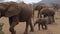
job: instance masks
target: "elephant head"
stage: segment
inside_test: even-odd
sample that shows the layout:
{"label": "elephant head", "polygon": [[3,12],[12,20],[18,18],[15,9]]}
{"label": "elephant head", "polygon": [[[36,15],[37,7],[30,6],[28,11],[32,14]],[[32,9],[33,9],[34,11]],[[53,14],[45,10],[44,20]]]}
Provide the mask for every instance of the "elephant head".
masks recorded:
{"label": "elephant head", "polygon": [[1,18],[3,14],[4,16],[5,11],[8,6],[8,4],[4,3],[0,3],[0,16]]}
{"label": "elephant head", "polygon": [[42,16],[45,17],[43,18],[48,17],[49,23],[50,24],[52,23],[50,22],[55,22],[54,18],[55,14],[55,10],[52,8],[43,8],[40,12],[40,16],[44,15]]}
{"label": "elephant head", "polygon": [[16,15],[20,13],[20,9],[18,8],[18,4],[15,2],[11,2],[8,4],[12,5],[8,8],[7,12],[5,12],[5,16],[10,17]]}
{"label": "elephant head", "polygon": [[51,16],[55,15],[55,12],[53,8],[43,8],[40,12],[41,15],[47,16]]}
{"label": "elephant head", "polygon": [[49,7],[45,5],[36,5],[33,12],[33,17],[34,15],[35,10],[39,11],[38,12],[38,16],[37,16],[39,19],[40,10],[44,8],[45,8]]}
{"label": "elephant head", "polygon": [[19,14],[20,12],[18,9],[18,4],[15,2],[3,2],[5,3],[0,3],[0,10],[1,16],[9,17]]}
{"label": "elephant head", "polygon": [[47,8],[47,6],[45,5],[36,5],[34,9],[34,10],[38,10],[39,11],[43,8]]}

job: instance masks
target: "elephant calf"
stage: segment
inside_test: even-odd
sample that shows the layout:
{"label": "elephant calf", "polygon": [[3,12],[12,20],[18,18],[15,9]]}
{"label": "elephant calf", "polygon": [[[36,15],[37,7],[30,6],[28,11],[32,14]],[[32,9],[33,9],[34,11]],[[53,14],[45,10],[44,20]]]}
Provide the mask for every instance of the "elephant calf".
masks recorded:
{"label": "elephant calf", "polygon": [[43,8],[42,10],[41,8],[40,15],[41,18],[43,14],[44,19],[46,17],[48,17],[48,22],[49,20],[48,24],[56,23],[55,22],[55,18],[54,20],[55,15],[55,11],[54,8]]}
{"label": "elephant calf", "polygon": [[38,25],[38,30],[40,30],[40,24],[43,30],[47,30],[47,20],[45,18],[41,18],[37,20],[34,24],[34,27],[37,23]]}

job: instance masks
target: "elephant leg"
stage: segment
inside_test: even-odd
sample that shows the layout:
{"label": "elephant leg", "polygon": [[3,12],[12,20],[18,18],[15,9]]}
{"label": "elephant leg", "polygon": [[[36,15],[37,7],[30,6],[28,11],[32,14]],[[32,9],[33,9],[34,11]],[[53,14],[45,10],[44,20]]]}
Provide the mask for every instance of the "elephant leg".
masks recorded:
{"label": "elephant leg", "polygon": [[26,21],[26,26],[24,34],[28,34],[28,26],[30,25],[31,30],[29,31],[33,32],[34,30],[32,24],[31,19],[30,19]]}
{"label": "elephant leg", "polygon": [[41,24],[42,29],[44,29],[43,24]]}
{"label": "elephant leg", "polygon": [[12,27],[12,17],[9,17],[9,23],[10,27],[9,30],[11,33],[12,34],[16,34],[15,29],[14,31],[14,27]]}
{"label": "elephant leg", "polygon": [[42,29],[45,30],[47,30],[47,25],[42,25]]}
{"label": "elephant leg", "polygon": [[43,30],[45,29],[45,25],[42,24],[41,26]]}
{"label": "elephant leg", "polygon": [[35,12],[33,10],[33,22],[34,20],[34,14]]}
{"label": "elephant leg", "polygon": [[42,15],[40,13],[40,18],[42,18]]}
{"label": "elephant leg", "polygon": [[29,23],[26,22],[26,27],[24,33],[24,34],[28,34],[28,29]]}
{"label": "elephant leg", "polygon": [[33,10],[33,16],[34,18],[34,13],[35,13]]}
{"label": "elephant leg", "polygon": [[11,33],[12,34],[16,34],[16,30],[15,32],[14,28],[18,23],[18,17],[16,16],[12,16],[14,17],[9,17],[9,22],[10,26],[9,30]]}
{"label": "elephant leg", "polygon": [[12,17],[9,17],[9,24],[11,27],[12,21]]}
{"label": "elephant leg", "polygon": [[31,29],[30,32],[34,32],[34,30],[31,19],[29,19],[28,22],[30,26]]}
{"label": "elephant leg", "polygon": [[47,30],[47,25],[45,23],[44,27],[45,25],[45,30]]}
{"label": "elephant leg", "polygon": [[51,24],[51,19],[49,15],[48,18],[48,24]]}
{"label": "elephant leg", "polygon": [[52,16],[52,21],[54,24],[55,21],[54,16]]}
{"label": "elephant leg", "polygon": [[34,24],[34,27],[37,23],[36,21]]}
{"label": "elephant leg", "polygon": [[38,11],[38,15],[37,18],[41,17],[40,16],[40,11]]}
{"label": "elephant leg", "polygon": [[40,24],[38,24],[38,30],[40,30]]}
{"label": "elephant leg", "polygon": [[10,26],[9,30],[11,33],[12,34],[16,34],[16,31],[13,29],[15,28]]}

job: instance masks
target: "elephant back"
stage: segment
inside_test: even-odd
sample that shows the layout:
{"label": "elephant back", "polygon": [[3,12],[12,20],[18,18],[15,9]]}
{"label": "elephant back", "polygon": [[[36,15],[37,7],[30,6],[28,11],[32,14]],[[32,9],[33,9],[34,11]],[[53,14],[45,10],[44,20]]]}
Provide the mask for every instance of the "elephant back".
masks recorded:
{"label": "elephant back", "polygon": [[34,10],[38,10],[39,11],[43,8],[47,8],[47,6],[45,5],[36,5],[34,9]]}
{"label": "elephant back", "polygon": [[29,19],[30,18],[31,18],[33,10],[32,7],[31,7],[28,5],[24,3],[20,3],[19,6],[20,9],[21,7],[21,11],[19,15],[20,17],[20,21],[25,21]]}
{"label": "elephant back", "polygon": [[0,11],[3,11],[10,5],[6,3],[8,2],[4,2],[2,3],[1,1],[0,6]]}
{"label": "elephant back", "polygon": [[40,14],[48,15],[49,17],[49,15],[52,16],[56,13],[55,12],[53,8],[43,8],[40,12]]}
{"label": "elephant back", "polygon": [[53,8],[49,8],[50,13],[52,16],[55,15],[55,10]]}
{"label": "elephant back", "polygon": [[9,5],[10,3],[10,5],[5,13],[6,18],[7,17],[11,17],[15,15],[18,15],[20,12],[18,8],[18,4],[15,2],[8,2]]}

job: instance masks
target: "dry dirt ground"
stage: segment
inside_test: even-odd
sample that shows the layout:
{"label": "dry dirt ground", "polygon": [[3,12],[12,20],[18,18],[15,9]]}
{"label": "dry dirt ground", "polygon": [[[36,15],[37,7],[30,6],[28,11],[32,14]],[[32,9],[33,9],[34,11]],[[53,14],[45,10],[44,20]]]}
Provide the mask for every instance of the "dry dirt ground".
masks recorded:
{"label": "dry dirt ground", "polygon": [[[42,30],[41,28],[40,32],[37,27],[37,24],[34,28],[35,31],[32,33],[29,32],[29,34],[60,34],[60,12],[56,12],[55,19],[55,24],[48,25],[48,30]],[[4,23],[3,30],[5,34],[11,34],[9,31],[9,26],[10,28],[8,21],[9,23],[9,21],[7,17],[3,17],[0,19],[0,23]],[[23,33],[25,29],[25,24],[26,26],[25,22],[20,22],[15,28],[15,29],[17,33],[15,34],[23,34]],[[37,12],[35,12],[35,19],[36,21]]]}

